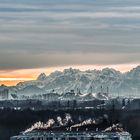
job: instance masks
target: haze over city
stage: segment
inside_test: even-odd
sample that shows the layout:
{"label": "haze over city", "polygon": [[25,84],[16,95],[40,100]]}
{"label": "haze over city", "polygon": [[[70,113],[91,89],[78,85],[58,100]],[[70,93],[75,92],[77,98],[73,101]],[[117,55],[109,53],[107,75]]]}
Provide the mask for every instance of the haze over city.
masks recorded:
{"label": "haze over city", "polygon": [[140,1],[136,0],[108,0],[104,1],[100,0],[55,0],[51,1],[47,0],[29,0],[20,1],[18,0],[0,0],[0,73],[0,84],[14,85],[20,81],[23,81],[35,79],[40,73],[45,72],[47,75],[56,70],[62,71],[63,69],[71,67],[83,70],[90,69],[101,69],[107,67],[114,68],[123,72],[127,71],[140,64],[140,46],[139,48],[140,40],[139,38],[140,34],[139,30],[140,28]]}

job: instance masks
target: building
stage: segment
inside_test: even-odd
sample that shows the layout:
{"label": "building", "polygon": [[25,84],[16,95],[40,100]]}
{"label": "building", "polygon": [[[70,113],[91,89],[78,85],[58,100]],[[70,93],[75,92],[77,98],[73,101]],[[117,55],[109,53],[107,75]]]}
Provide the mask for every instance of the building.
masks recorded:
{"label": "building", "polygon": [[52,131],[48,132],[41,130],[33,130],[33,131],[26,133],[22,133],[18,136],[14,136],[9,139],[12,140],[132,140],[131,135],[127,132],[99,132],[101,131],[97,132],[91,131],[92,132],[88,131],[61,131],[63,132],[59,131],[53,132]]}
{"label": "building", "polygon": [[7,100],[9,97],[9,93],[8,89],[2,89],[4,90],[0,90],[0,100]]}

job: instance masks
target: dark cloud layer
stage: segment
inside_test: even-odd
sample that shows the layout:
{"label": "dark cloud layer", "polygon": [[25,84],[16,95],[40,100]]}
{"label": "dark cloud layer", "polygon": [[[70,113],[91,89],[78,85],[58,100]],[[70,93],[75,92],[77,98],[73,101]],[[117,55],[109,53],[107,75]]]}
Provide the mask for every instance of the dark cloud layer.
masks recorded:
{"label": "dark cloud layer", "polygon": [[22,1],[16,0],[1,0],[0,9],[0,69],[11,69],[34,68],[44,67],[72,65],[84,64],[99,64],[103,65],[108,64],[140,63],[140,38],[139,40],[140,32],[140,1],[136,0],[128,0],[124,1],[120,0],[105,0],[107,1],[97,0],[94,1],[90,0],[51,0],[52,1],[46,0],[29,0],[31,1],[23,0]]}

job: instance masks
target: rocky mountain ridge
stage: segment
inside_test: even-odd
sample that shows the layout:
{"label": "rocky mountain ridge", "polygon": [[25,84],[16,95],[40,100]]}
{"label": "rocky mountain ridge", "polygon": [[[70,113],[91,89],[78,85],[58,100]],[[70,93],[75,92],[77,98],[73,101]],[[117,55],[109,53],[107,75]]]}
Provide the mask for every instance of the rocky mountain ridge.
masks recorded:
{"label": "rocky mountain ridge", "polygon": [[[17,93],[20,94],[27,94],[31,93],[32,94],[36,93],[37,94],[52,93],[54,92],[59,94],[63,94],[68,92],[72,90],[74,90],[75,93],[80,92],[83,94],[90,93],[95,93],[104,92],[104,93],[108,92],[112,95],[131,95],[129,94],[135,95],[139,95],[140,87],[140,66],[137,66],[137,67],[125,73],[121,73],[121,72],[114,69],[107,68],[100,70],[93,70],[81,71],[77,69],[71,69],[73,68],[66,69],[62,72],[60,71],[56,71],[52,73],[48,76],[47,77],[45,73],[42,73],[38,76],[36,80],[29,81],[23,82],[18,83],[14,88],[9,88],[11,89]],[[35,91],[37,88],[37,92]]]}

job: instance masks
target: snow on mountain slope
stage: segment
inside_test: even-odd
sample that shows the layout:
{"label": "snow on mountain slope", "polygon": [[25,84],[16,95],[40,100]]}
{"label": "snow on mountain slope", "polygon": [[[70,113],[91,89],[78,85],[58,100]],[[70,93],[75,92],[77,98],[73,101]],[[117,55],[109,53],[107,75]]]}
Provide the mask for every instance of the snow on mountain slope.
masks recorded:
{"label": "snow on mountain slope", "polygon": [[47,77],[44,73],[38,76],[37,80],[25,82],[18,83],[16,87],[20,90],[29,86],[35,86],[41,89],[47,93],[54,91],[60,94],[61,94],[71,91],[69,90],[73,90],[77,93],[80,89],[80,92],[84,94],[91,92],[91,88],[93,93],[106,92],[107,92],[107,88],[109,89],[109,93],[117,95],[117,94],[124,95],[135,94],[139,94],[140,88],[140,66],[139,66],[126,73],[122,73],[113,69],[106,68],[102,70],[92,70],[82,71],[75,69],[69,68],[71,69],[66,69],[62,72],[57,71],[52,73],[48,76]]}
{"label": "snow on mountain slope", "polygon": [[17,94],[22,95],[20,94],[25,95],[34,95],[32,94],[36,95],[45,94],[45,90],[42,89],[37,87],[38,86],[32,85],[30,86],[28,86],[22,89],[17,91]]}
{"label": "snow on mountain slope", "polygon": [[134,68],[128,72],[126,74],[128,78],[132,78],[133,80],[133,78],[138,79],[140,79],[140,66],[136,66],[138,67]]}

